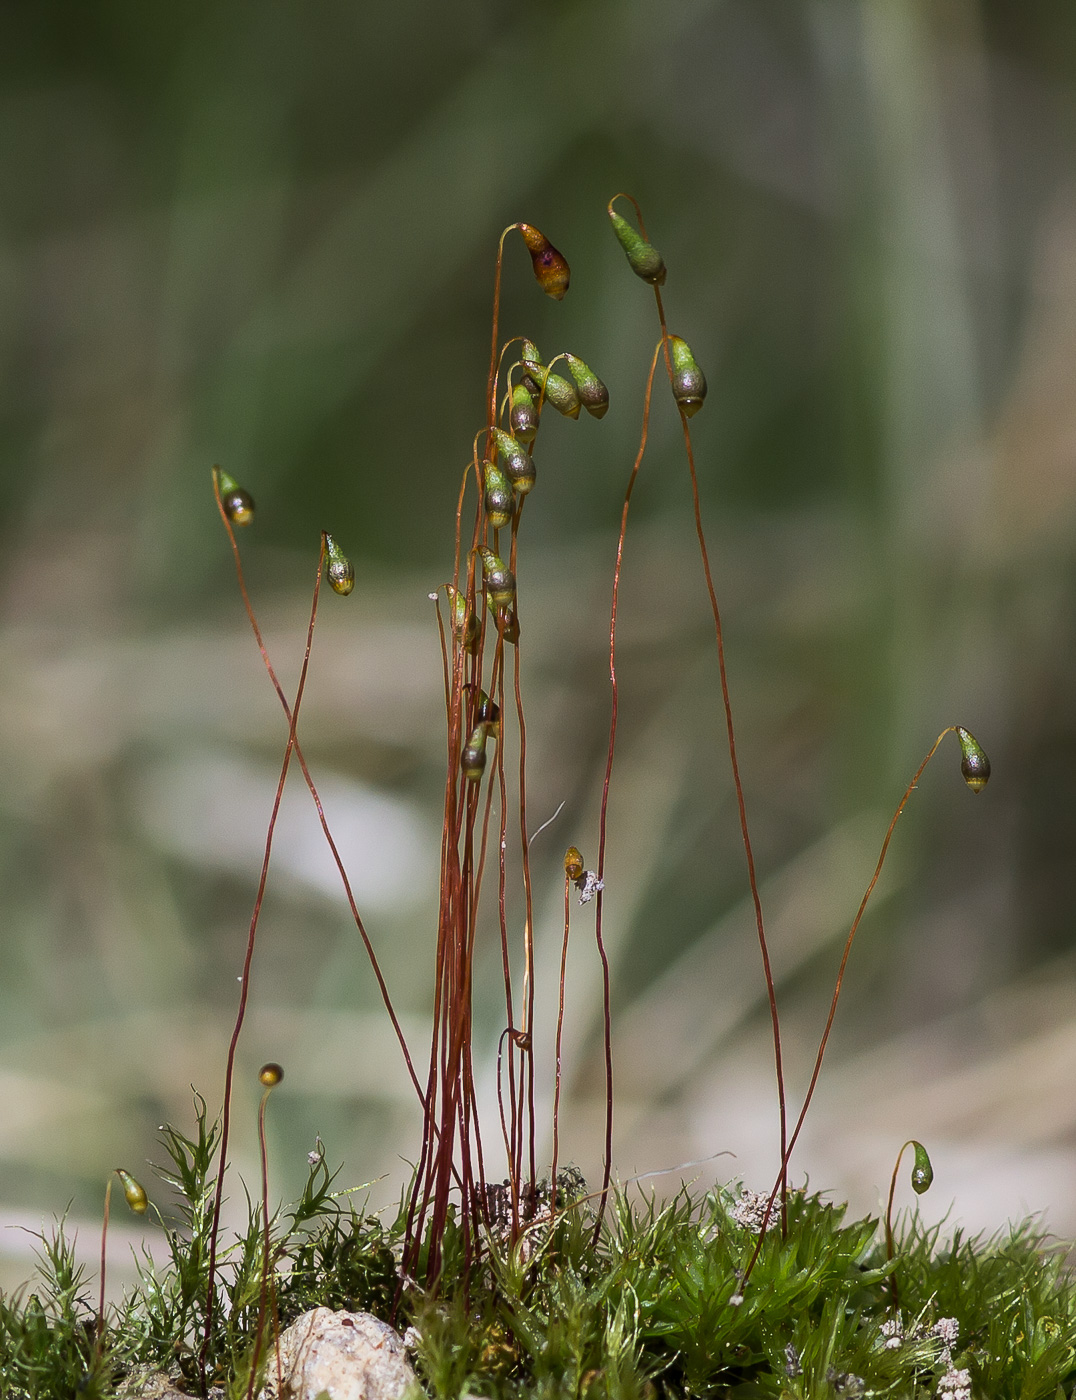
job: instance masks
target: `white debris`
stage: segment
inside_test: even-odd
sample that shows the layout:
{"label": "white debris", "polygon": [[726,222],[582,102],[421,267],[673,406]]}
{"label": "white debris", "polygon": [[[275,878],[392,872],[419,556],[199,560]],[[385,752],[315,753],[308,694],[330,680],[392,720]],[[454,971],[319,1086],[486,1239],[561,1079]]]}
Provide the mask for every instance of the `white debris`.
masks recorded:
{"label": "white debris", "polygon": [[339,1312],[321,1306],[302,1315],[279,1339],[279,1348],[270,1347],[267,1356],[266,1381],[258,1400],[315,1400],[327,1393],[331,1400],[401,1400],[422,1396],[421,1388],[405,1352],[403,1340],[393,1328],[367,1313]]}

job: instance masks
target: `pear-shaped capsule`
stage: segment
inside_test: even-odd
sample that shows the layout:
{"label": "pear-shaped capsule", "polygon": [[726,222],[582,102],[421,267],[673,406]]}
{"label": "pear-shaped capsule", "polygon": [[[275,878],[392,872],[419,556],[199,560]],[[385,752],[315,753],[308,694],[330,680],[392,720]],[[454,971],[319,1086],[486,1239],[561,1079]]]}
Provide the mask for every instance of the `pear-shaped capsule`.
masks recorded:
{"label": "pear-shaped capsule", "polygon": [[921,1143],[913,1140],[914,1162],[911,1174],[911,1184],[914,1191],[920,1195],[926,1192],[931,1186],[933,1179],[933,1169],[927,1151]]}
{"label": "pear-shaped capsule", "polygon": [[342,596],[347,596],[353,591],[355,577],[354,569],[349,559],[345,556],[332,536],[325,532],[324,537],[325,548],[328,561],[327,570],[327,578],[334,592]]}
{"label": "pear-shaped capsule", "polygon": [[258,1077],[261,1084],[268,1088],[274,1087],[281,1082],[284,1076],[283,1068],[277,1062],[268,1062],[262,1066],[258,1073]]}
{"label": "pear-shaped capsule", "polygon": [[512,607],[515,599],[515,577],[496,553],[484,547],[479,550],[483,564],[486,589],[490,600],[495,607]]}
{"label": "pear-shaped capsule", "polygon": [[614,232],[626,255],[633,272],[644,281],[656,286],[663,285],[666,279],[666,268],[661,254],[616,211],[609,207],[608,212]]}
{"label": "pear-shaped capsule", "polygon": [[685,415],[691,417],[701,408],[707,392],[706,380],[690,348],[684,340],[677,336],[669,336],[669,349],[672,366],[672,387],[675,400]]}
{"label": "pear-shaped capsule", "polygon": [[564,859],[564,868],[567,878],[573,882],[580,880],[584,873],[584,864],[582,856],[578,849],[573,846],[567,849]]}
{"label": "pear-shaped capsule", "polygon": [[979,743],[967,729],[957,725],[956,732],[962,749],[961,772],[967,786],[975,793],[981,792],[988,782],[991,771],[990,761]]}
{"label": "pear-shaped capsule", "polygon": [[239,526],[246,526],[253,522],[255,506],[252,497],[227,473],[218,466],[214,468],[216,474],[221,503],[229,522]]}
{"label": "pear-shaped capsule", "polygon": [[148,1197],[143,1187],[129,1172],[122,1168],[113,1169],[120,1180],[123,1187],[125,1199],[130,1209],[137,1214],[144,1214],[148,1207]]}
{"label": "pear-shaped capsule", "polygon": [[476,719],[480,722],[487,724],[489,733],[495,738],[499,738],[501,713],[499,705],[489,697],[484,690],[479,690],[476,708]]}
{"label": "pear-shaped capsule", "polygon": [[506,642],[514,645],[519,639],[519,624],[513,607],[496,605],[491,597],[487,595],[487,604],[488,610],[493,618],[499,633]]}
{"label": "pear-shaped capsule", "polygon": [[536,475],[533,461],[526,449],[517,439],[500,429],[494,428],[493,435],[497,449],[503,461],[505,473],[514,488],[522,495],[530,491],[535,483]]}
{"label": "pear-shaped capsule", "polygon": [[528,445],[534,441],[539,425],[539,415],[535,400],[526,384],[521,381],[512,387],[510,416],[509,420],[512,434],[520,443]]}
{"label": "pear-shaped capsule", "polygon": [[515,510],[515,496],[511,485],[507,477],[493,461],[485,460],[483,464],[484,492],[484,503],[488,522],[492,528],[499,529],[509,524]]}
{"label": "pear-shaped capsule", "polygon": [[554,300],[562,300],[568,290],[570,278],[570,269],[566,259],[538,229],[526,223],[516,225],[530,253],[535,276],[543,291]]}
{"label": "pear-shaped capsule", "polygon": [[565,353],[564,357],[567,362],[576,386],[579,399],[583,406],[594,418],[602,418],[608,410],[609,402],[609,393],[605,385],[595,373],[583,361],[573,354]]}
{"label": "pear-shaped capsule", "polygon": [[486,744],[489,727],[487,723],[481,722],[475,726],[461,754],[461,773],[466,780],[473,783],[480,781],[486,764]]}
{"label": "pear-shaped capsule", "polygon": [[564,377],[545,369],[534,361],[523,360],[523,364],[528,373],[528,377],[538,386],[540,397],[551,404],[561,414],[573,419],[578,419],[581,405],[580,398],[574,384]]}
{"label": "pear-shaped capsule", "polygon": [[480,630],[479,618],[469,606],[466,594],[449,584],[447,590],[452,606],[452,623],[454,636],[465,650],[472,651],[477,643]]}

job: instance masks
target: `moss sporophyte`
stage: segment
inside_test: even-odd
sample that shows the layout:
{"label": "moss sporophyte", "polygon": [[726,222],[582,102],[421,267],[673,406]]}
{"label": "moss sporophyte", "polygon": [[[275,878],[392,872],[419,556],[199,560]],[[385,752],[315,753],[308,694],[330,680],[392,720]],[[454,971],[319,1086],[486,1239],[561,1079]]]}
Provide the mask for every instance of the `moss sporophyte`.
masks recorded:
{"label": "moss sporophyte", "polygon": [[[94,1325],[78,1331],[79,1287],[61,1236],[46,1251],[46,1290],[3,1310],[5,1396],[47,1395],[43,1351],[55,1351],[51,1381],[106,1395],[143,1364],[165,1369],[201,1395],[222,1383],[231,1395],[255,1395],[285,1326],[312,1306],[363,1308],[412,1329],[417,1366],[431,1394],[608,1396],[926,1394],[966,1367],[984,1395],[1050,1393],[1076,1376],[1076,1302],[1059,1263],[1026,1228],[997,1245],[955,1238],[945,1246],[912,1216],[898,1242],[892,1224],[895,1167],[882,1238],[873,1219],[847,1224],[841,1209],[790,1187],[792,1158],[819,1078],[854,939],[884,864],[897,822],[925,769],[949,732],[958,736],[963,780],[978,794],[991,775],[984,749],[963,725],[943,729],[899,799],[845,943],[805,1096],[793,1119],[788,1110],[780,1018],[737,748],[722,626],[703,523],[691,423],[704,405],[707,381],[686,338],[669,332],[662,292],[669,274],[633,199],[616,195],[607,212],[630,269],[653,293],[658,337],[648,365],[639,442],[626,481],[610,574],[608,739],[596,819],[566,850],[554,1058],[546,1065],[535,1031],[534,880],[527,796],[527,729],[520,666],[528,598],[518,579],[527,504],[535,490],[557,489],[555,468],[535,469],[546,406],[571,419],[605,416],[610,391],[580,353],[543,354],[531,339],[500,340],[500,290],[508,237],[522,238],[540,290],[558,302],[570,289],[568,261],[533,223],[510,224],[497,245],[484,419],[460,476],[450,576],[433,593],[445,691],[446,762],[429,1042],[413,1056],[303,753],[299,723],[324,577],[341,598],[353,593],[356,574],[335,533],[320,536],[301,676],[290,699],[278,679],[247,589],[236,529],[255,520],[252,496],[219,466],[212,471],[215,501],[234,556],[241,599],[284,720],[285,743],[247,935],[218,1120],[197,1100],[195,1135],[162,1130],[170,1165],[157,1173],[178,1195],[178,1219],[162,1216],[127,1170],[116,1169],[129,1206],[157,1220],[172,1261],[162,1275],[146,1266],[136,1292],[106,1315],[103,1285]],[[768,1008],[777,1094],[779,1150],[769,1191],[716,1190],[634,1205],[612,1182],[614,1075],[610,970],[604,931],[608,814],[619,728],[618,621],[631,501],[646,455],[657,367],[663,366],[677,418],[713,634],[723,726]],[[361,1212],[333,1183],[319,1139],[302,1198],[288,1210],[271,1210],[264,1114],[284,1070],[270,1061],[259,1071],[261,1188],[244,1235],[226,1236],[220,1225],[232,1124],[232,1092],[281,797],[293,763],[308,787],[422,1117],[412,1179],[391,1224]],[[560,1162],[561,1058],[572,916],[586,920],[601,978],[604,1081],[603,1161],[600,1181],[588,1184]],[[493,1122],[481,1117],[474,1065],[474,970],[481,934],[495,928],[504,996]],[[552,1075],[552,1160],[539,1161],[539,1106]],[[933,1174],[925,1148],[914,1140],[913,1191],[928,1188]],[[934,1329],[936,1317],[960,1323],[950,1342]],[[507,752],[519,755],[513,783],[506,774]],[[613,206],[631,204],[633,223]]]}

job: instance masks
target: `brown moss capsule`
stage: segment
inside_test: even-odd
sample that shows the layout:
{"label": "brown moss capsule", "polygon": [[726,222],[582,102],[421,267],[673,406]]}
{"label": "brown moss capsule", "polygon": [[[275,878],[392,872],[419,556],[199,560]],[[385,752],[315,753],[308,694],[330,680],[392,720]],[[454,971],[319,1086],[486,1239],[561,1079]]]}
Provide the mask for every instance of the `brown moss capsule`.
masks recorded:
{"label": "brown moss capsule", "polygon": [[120,1180],[123,1187],[125,1199],[130,1209],[135,1213],[140,1215],[145,1213],[148,1207],[148,1198],[143,1186],[128,1172],[122,1168],[114,1168],[115,1174]]}
{"label": "brown moss capsule", "polygon": [[515,577],[496,553],[484,547],[479,550],[483,565],[486,589],[490,600],[497,607],[512,607],[515,599]]}
{"label": "brown moss capsule", "polygon": [[562,300],[568,290],[570,278],[570,269],[566,259],[538,229],[526,223],[519,223],[518,228],[531,256],[535,276],[543,291],[554,300]]}
{"label": "brown moss capsule", "polygon": [[576,420],[579,415],[581,404],[579,395],[573,383],[562,376],[546,370],[536,362],[524,360],[523,363],[530,377],[538,387],[541,396],[563,415]]}
{"label": "brown moss capsule", "polygon": [[584,871],[584,863],[580,851],[573,846],[567,849],[564,859],[564,866],[566,877],[574,883],[582,878]]}
{"label": "brown moss capsule", "polygon": [[707,392],[706,380],[687,343],[678,336],[669,336],[669,347],[672,370],[672,388],[677,404],[686,416],[691,417],[701,408]]}
{"label": "brown moss capsule", "polygon": [[927,1151],[921,1143],[913,1140],[912,1144],[914,1151],[914,1162],[911,1174],[911,1184],[914,1191],[920,1195],[926,1192],[930,1187],[933,1181],[933,1170]]}
{"label": "brown moss capsule", "polygon": [[253,522],[255,505],[252,497],[227,473],[218,466],[214,468],[216,474],[221,503],[227,517],[231,523],[243,527]]}
{"label": "brown moss capsule", "polygon": [[493,435],[497,449],[503,461],[505,473],[514,488],[522,495],[530,491],[535,483],[536,475],[533,460],[524,446],[509,434],[500,429],[494,428]]}
{"label": "brown moss capsule", "polygon": [[492,528],[499,529],[509,524],[515,511],[515,497],[513,489],[507,477],[494,462],[487,460],[483,462],[484,494],[484,504],[488,521]]}
{"label": "brown moss capsule", "polygon": [[343,553],[331,535],[324,533],[324,540],[328,563],[326,572],[328,580],[334,592],[342,596],[347,596],[352,592],[354,585],[354,569],[350,561]]}
{"label": "brown moss capsule", "polygon": [[268,1062],[261,1067],[258,1074],[259,1081],[267,1088],[271,1088],[280,1083],[284,1076],[283,1068],[278,1063]]}
{"label": "brown moss capsule", "polygon": [[534,440],[539,426],[539,415],[535,400],[526,384],[520,382],[513,386],[510,416],[510,424],[512,435],[522,443],[528,445]]}
{"label": "brown moss capsule", "polygon": [[666,279],[666,267],[659,252],[617,212],[609,207],[608,212],[614,232],[624,251],[633,272],[644,281],[656,286],[663,285]]}
{"label": "brown moss capsule", "polygon": [[486,764],[486,744],[489,727],[487,723],[481,721],[473,730],[467,743],[462,750],[460,763],[462,776],[469,782],[476,783],[480,781]]}
{"label": "brown moss capsule", "polygon": [[967,729],[957,725],[956,731],[962,750],[961,772],[967,786],[975,793],[981,792],[985,787],[989,779],[991,771],[990,761],[979,743]]}
{"label": "brown moss capsule", "polygon": [[602,418],[608,410],[609,402],[608,389],[596,374],[580,359],[567,352],[564,357],[567,362],[576,386],[579,400],[589,413],[596,418]]}

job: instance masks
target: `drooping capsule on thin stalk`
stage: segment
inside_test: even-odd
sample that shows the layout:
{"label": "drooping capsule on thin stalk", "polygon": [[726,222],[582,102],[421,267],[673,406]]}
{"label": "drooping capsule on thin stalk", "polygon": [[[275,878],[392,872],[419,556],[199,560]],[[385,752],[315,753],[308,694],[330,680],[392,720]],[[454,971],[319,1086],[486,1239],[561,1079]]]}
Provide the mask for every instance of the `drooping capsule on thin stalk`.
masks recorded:
{"label": "drooping capsule on thin stalk", "polygon": [[252,523],[254,517],[255,505],[252,497],[224,470],[218,466],[214,468],[221,505],[228,519],[232,524],[244,527]]}
{"label": "drooping capsule on thin stalk", "polygon": [[668,339],[672,371],[672,387],[675,400],[686,416],[691,417],[701,409],[707,390],[705,377],[690,348],[682,338],[670,335]]}
{"label": "drooping capsule on thin stalk", "polygon": [[581,405],[580,397],[574,384],[564,377],[546,369],[534,361],[523,360],[523,364],[531,379],[538,385],[541,396],[563,415],[573,419],[578,419]]}
{"label": "drooping capsule on thin stalk", "polygon": [[919,1141],[911,1140],[914,1152],[914,1161],[911,1176],[911,1185],[917,1195],[922,1195],[929,1189],[933,1181],[933,1168],[926,1148]]}
{"label": "drooping capsule on thin stalk", "polygon": [[345,597],[353,591],[355,577],[354,568],[349,559],[345,556],[334,538],[329,533],[324,533],[324,543],[328,560],[327,577],[333,592]]}
{"label": "drooping capsule on thin stalk", "polygon": [[468,782],[476,783],[480,781],[486,765],[486,744],[490,725],[483,721],[476,725],[461,753],[460,765],[462,775]]}
{"label": "drooping capsule on thin stalk", "polygon": [[540,383],[542,375],[538,376],[537,380],[526,368],[527,364],[540,366],[544,372],[545,367],[543,358],[534,342],[527,339],[523,339],[520,350],[520,363],[525,368],[522,382],[537,405],[541,392]]}
{"label": "drooping capsule on thin stalk", "polygon": [[607,210],[615,234],[626,255],[632,271],[643,280],[655,286],[663,285],[666,279],[666,268],[661,254],[612,207],[612,200]]}
{"label": "drooping capsule on thin stalk", "polygon": [[526,384],[521,381],[515,384],[512,389],[509,422],[512,434],[520,443],[529,446],[533,441],[539,428],[539,414],[534,398]]}
{"label": "drooping capsule on thin stalk", "polygon": [[511,523],[515,508],[515,496],[511,483],[495,462],[487,460],[482,463],[484,486],[484,503],[488,522],[493,529],[499,529]]}
{"label": "drooping capsule on thin stalk", "polygon": [[[900,1149],[893,1169],[885,1216],[885,1227],[887,1262],[891,1263],[894,1257],[894,1243],[892,1227],[892,1214],[896,1183],[903,1154],[911,1146],[914,1151],[914,1160],[911,1176],[911,1186],[918,1196],[927,1191],[933,1182],[933,1169],[926,1148],[916,1140],[907,1140]],[[890,1292],[894,1308],[899,1307],[899,1291],[894,1271],[889,1280]]]}
{"label": "drooping capsule on thin stalk", "polygon": [[262,1247],[262,1271],[258,1313],[246,1400],[253,1400],[268,1309],[272,1290],[270,1221],[268,1207],[268,1174],[265,1123],[266,1106],[273,1088],[282,1081],[285,1072],[279,1063],[269,1061],[260,1068],[258,1078],[265,1090],[260,1103],[258,1119],[258,1135],[260,1152],[262,1223],[263,1236]]}
{"label": "drooping capsule on thin stalk", "polygon": [[482,559],[486,590],[491,601],[497,607],[511,607],[514,603],[516,594],[515,577],[496,553],[485,546],[478,551]]}
{"label": "drooping capsule on thin stalk", "polygon": [[562,300],[568,290],[570,279],[570,269],[566,259],[538,229],[526,223],[518,223],[517,227],[531,256],[535,276],[543,291],[554,300]]}
{"label": "drooping capsule on thin stalk", "polygon": [[503,640],[513,645],[517,643],[519,636],[519,624],[513,607],[495,605],[491,597],[487,596],[487,608]]}
{"label": "drooping capsule on thin stalk", "polygon": [[595,418],[602,418],[609,409],[609,393],[607,387],[585,362],[573,354],[565,352],[564,357],[568,364],[582,406]]}
{"label": "drooping capsule on thin stalk", "polygon": [[466,593],[449,584],[447,590],[452,605],[453,633],[460,646],[466,651],[473,651],[477,643],[480,631],[479,619],[473,609],[469,606]]}
{"label": "drooping capsule on thin stalk", "polygon": [[494,442],[504,464],[504,471],[512,485],[521,495],[528,493],[534,486],[536,478],[535,466],[529,452],[516,438],[500,429],[494,428],[493,432]]}
{"label": "drooping capsule on thin stalk", "polygon": [[976,794],[984,789],[989,779],[991,771],[990,762],[984,750],[972,734],[962,726],[956,726],[956,732],[962,751],[961,772],[967,786]]}
{"label": "drooping capsule on thin stalk", "polygon": [[495,738],[499,738],[500,734],[501,713],[500,706],[483,690],[479,690],[476,708],[476,720],[487,724],[489,733]]}
{"label": "drooping capsule on thin stalk", "polygon": [[110,1212],[110,1201],[113,1175],[120,1179],[128,1206],[135,1214],[144,1215],[148,1206],[148,1198],[144,1189],[131,1174],[122,1168],[115,1168],[108,1178],[105,1192],[100,1255],[99,1300],[96,1323],[96,1334],[95,1357],[99,1361],[103,1351],[104,1333],[104,1309],[106,1282],[106,1257]]}

